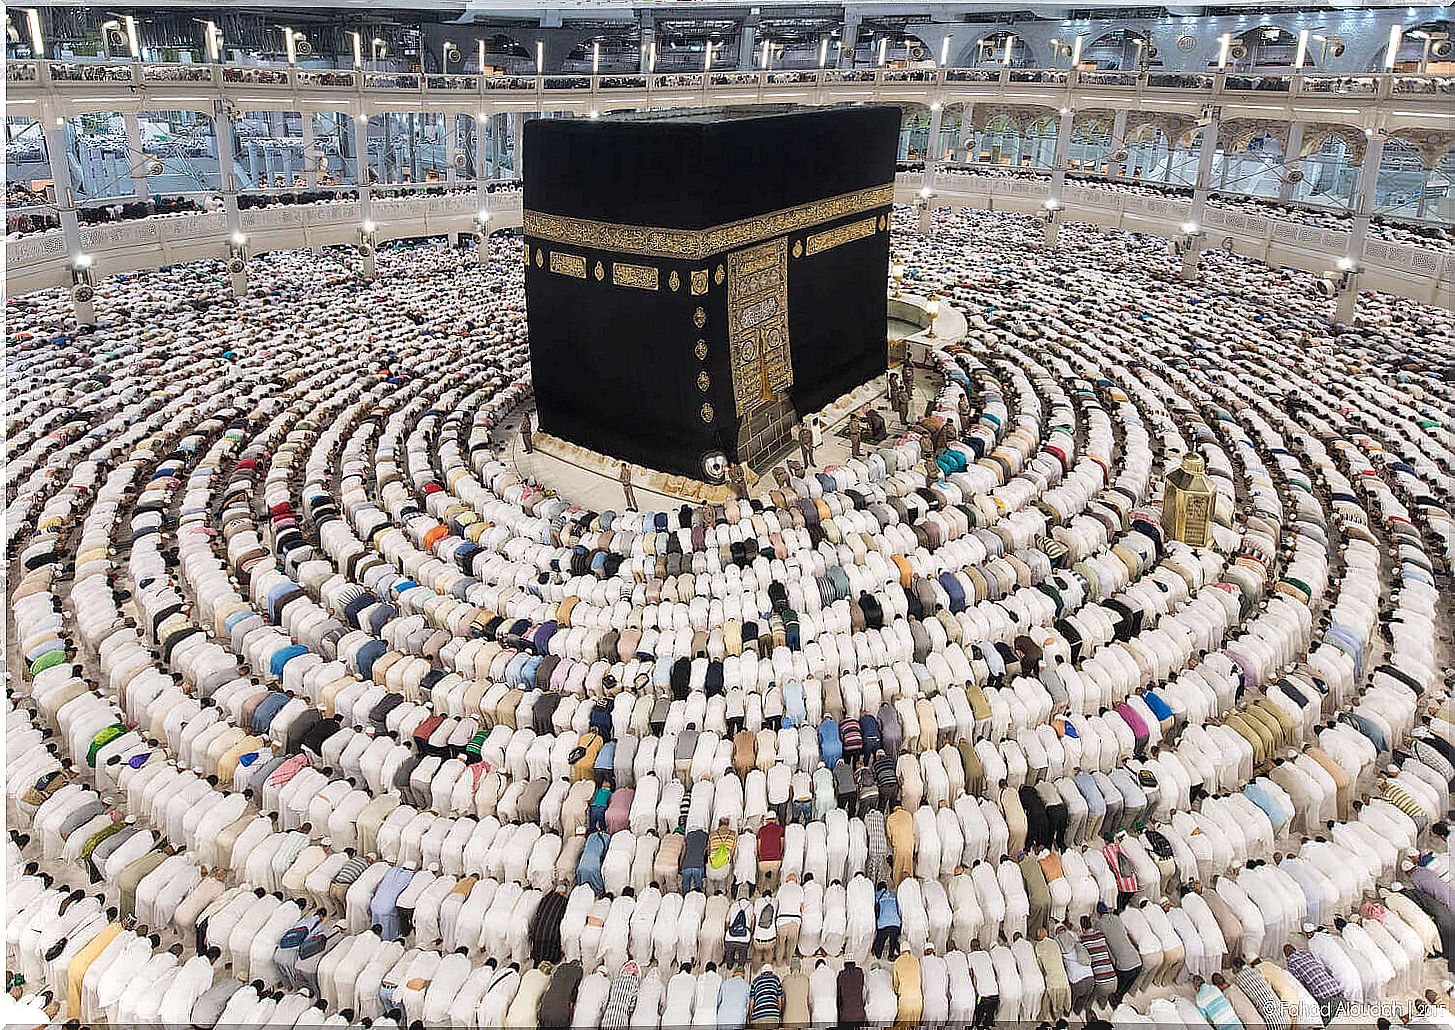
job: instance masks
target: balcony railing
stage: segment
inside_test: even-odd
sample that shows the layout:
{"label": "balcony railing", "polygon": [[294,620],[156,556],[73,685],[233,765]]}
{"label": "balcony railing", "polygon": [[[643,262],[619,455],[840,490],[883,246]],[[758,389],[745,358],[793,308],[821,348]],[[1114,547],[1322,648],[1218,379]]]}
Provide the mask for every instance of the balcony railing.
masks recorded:
{"label": "balcony railing", "polygon": [[46,81],[81,86],[216,84],[285,89],[302,88],[381,92],[411,92],[425,89],[453,94],[515,92],[539,93],[777,87],[831,88],[843,85],[924,84],[952,91],[959,87],[1076,86],[1134,91],[1173,90],[1210,95],[1273,94],[1292,97],[1387,97],[1441,101],[1455,98],[1455,76],[1379,73],[1344,75],[1306,72],[1228,72],[1116,71],[993,67],[935,68],[782,69],[763,71],[712,70],[705,73],[648,73],[509,75],[433,74],[283,67],[88,61],[6,61],[5,81],[23,89]]}
{"label": "balcony railing", "polygon": [[[80,245],[96,258],[101,273],[222,256],[229,237],[226,216],[220,211],[163,214],[127,221],[82,226]],[[1236,239],[1239,252],[1313,271],[1327,270],[1348,250],[1348,231],[1300,223],[1297,213],[1272,208],[1266,214],[1209,204],[1201,216],[1209,237]],[[518,190],[481,194],[470,189],[430,195],[404,189],[396,195],[374,195],[370,214],[385,239],[471,231],[476,210],[485,209],[500,226],[519,225],[521,196]],[[351,242],[363,215],[359,201],[344,188],[335,198],[300,204],[278,204],[241,211],[241,225],[258,250]],[[1190,210],[1186,198],[1129,193],[1112,184],[1089,181],[1066,185],[1062,195],[1066,216],[1142,232],[1177,235]],[[1438,247],[1412,245],[1371,238],[1365,242],[1363,265],[1371,276],[1371,285],[1448,305],[1455,276],[1455,256]],[[1050,194],[1049,176],[997,175],[990,171],[965,168],[935,175],[932,190],[952,203],[1034,213]],[[13,239],[7,244],[7,279],[21,291],[65,283],[69,275],[64,234],[56,228]],[[923,186],[923,173],[905,173],[895,178],[902,196]]]}

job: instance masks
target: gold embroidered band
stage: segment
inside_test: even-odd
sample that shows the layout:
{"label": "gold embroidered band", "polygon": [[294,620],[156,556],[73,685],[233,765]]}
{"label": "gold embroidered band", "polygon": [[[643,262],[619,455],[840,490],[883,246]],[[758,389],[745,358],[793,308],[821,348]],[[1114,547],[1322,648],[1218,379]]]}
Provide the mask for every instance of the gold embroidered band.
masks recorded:
{"label": "gold embroidered band", "polygon": [[809,235],[806,240],[805,255],[810,257],[846,243],[872,236],[876,230],[876,218],[870,217],[841,225],[826,231]]}
{"label": "gold embroidered band", "polygon": [[893,203],[893,184],[886,184],[734,222],[699,230],[627,225],[585,220],[526,210],[523,215],[523,233],[529,237],[572,246],[609,252],[697,260],[808,227],[886,206]]}
{"label": "gold embroidered band", "polygon": [[612,263],[612,285],[652,290],[658,290],[659,273],[656,267],[616,262]]}
{"label": "gold embroidered band", "polygon": [[549,255],[549,267],[551,272],[581,279],[587,279],[587,271],[584,257],[573,254],[551,251]]}

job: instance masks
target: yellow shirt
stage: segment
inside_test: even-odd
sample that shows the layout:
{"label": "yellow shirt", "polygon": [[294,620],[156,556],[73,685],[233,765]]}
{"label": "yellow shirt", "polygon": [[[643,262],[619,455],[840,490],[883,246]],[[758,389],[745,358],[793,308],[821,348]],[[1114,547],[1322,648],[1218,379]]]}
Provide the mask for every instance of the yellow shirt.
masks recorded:
{"label": "yellow shirt", "polygon": [[82,980],[86,971],[92,963],[121,931],[122,927],[121,922],[112,922],[84,947],[74,955],[67,967],[67,1012],[71,1017],[79,1018],[81,1013]]}

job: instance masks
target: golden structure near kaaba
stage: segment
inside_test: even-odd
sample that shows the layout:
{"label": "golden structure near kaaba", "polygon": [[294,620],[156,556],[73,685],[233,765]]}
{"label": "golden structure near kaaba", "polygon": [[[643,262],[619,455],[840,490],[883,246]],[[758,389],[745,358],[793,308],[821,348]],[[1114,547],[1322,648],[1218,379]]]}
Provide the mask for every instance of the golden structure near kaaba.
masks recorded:
{"label": "golden structure near kaaba", "polygon": [[1204,460],[1200,455],[1188,454],[1183,457],[1180,466],[1168,474],[1164,481],[1162,508],[1162,526],[1164,537],[1182,542],[1193,547],[1203,547],[1209,544],[1215,492],[1211,478],[1207,474]]}

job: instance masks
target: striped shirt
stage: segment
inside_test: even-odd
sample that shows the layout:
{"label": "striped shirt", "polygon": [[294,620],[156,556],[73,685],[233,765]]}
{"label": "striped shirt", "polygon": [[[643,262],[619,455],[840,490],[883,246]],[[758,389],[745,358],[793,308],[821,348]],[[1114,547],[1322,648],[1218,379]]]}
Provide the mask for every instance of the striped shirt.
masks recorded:
{"label": "striped shirt", "polygon": [[348,886],[354,883],[360,877],[370,864],[368,860],[361,856],[354,856],[347,861],[335,874],[332,880],[333,884]]}
{"label": "striped shirt", "polygon": [[1195,1006],[1216,1030],[1241,1030],[1242,1025],[1231,1003],[1221,990],[1209,983],[1204,983],[1198,990],[1195,997]]}
{"label": "striped shirt", "polygon": [[1290,1025],[1287,1008],[1264,976],[1249,966],[1244,966],[1235,972],[1233,979],[1236,986],[1241,989],[1263,1018],[1269,1030],[1288,1030]]}
{"label": "striped shirt", "polygon": [[753,979],[750,989],[749,1010],[749,1022],[770,1021],[780,1020],[782,1015],[784,991],[781,978],[772,970],[766,970]]}
{"label": "striped shirt", "polygon": [[[629,972],[624,969],[622,973],[612,981],[606,1005],[601,1017],[600,1024],[602,1030],[625,1030],[629,1025],[630,1017],[636,1001],[640,984],[640,977],[635,971]],[[634,968],[634,963],[627,964]]]}
{"label": "striped shirt", "polygon": [[890,850],[885,825],[885,815],[880,811],[875,809],[865,813],[864,820],[867,836],[867,854],[863,871],[871,884],[876,884],[885,878]]}
{"label": "striped shirt", "polygon": [[1109,843],[1103,849],[1103,855],[1116,881],[1116,887],[1119,892],[1134,893],[1139,889],[1139,882],[1131,862],[1123,853],[1120,845],[1116,843]]}
{"label": "striped shirt", "polygon": [[1080,940],[1090,956],[1092,971],[1096,983],[1113,983],[1118,977],[1112,961],[1110,947],[1104,934],[1098,929],[1091,928],[1081,931]]}

